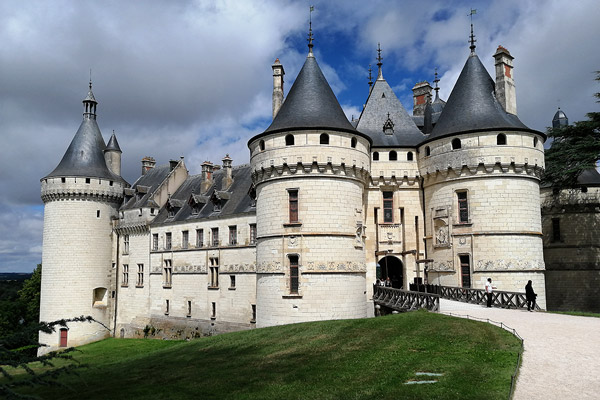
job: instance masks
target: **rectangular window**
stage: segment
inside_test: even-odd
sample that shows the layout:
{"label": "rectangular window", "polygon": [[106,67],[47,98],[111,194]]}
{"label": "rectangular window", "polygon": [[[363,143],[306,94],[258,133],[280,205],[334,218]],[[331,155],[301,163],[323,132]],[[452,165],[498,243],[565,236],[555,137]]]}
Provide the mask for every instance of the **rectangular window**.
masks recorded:
{"label": "rectangular window", "polygon": [[298,293],[299,282],[298,267],[298,256],[296,255],[289,255],[290,269],[290,292],[296,294]]}
{"label": "rectangular window", "polygon": [[218,288],[219,284],[219,259],[216,257],[211,257],[210,259],[209,257],[210,265],[210,287],[214,288]]}
{"label": "rectangular window", "polygon": [[256,228],[256,224],[250,224],[249,227],[249,240],[251,245],[256,244],[256,232],[257,234]]}
{"label": "rectangular window", "polygon": [[229,226],[229,244],[233,246],[236,245],[237,245],[237,226]]}
{"label": "rectangular window", "polygon": [[256,305],[254,304],[251,305],[252,309],[252,317],[251,322],[255,322],[256,320]]}
{"label": "rectangular window", "polygon": [[219,229],[217,228],[212,228],[211,231],[211,245],[214,247],[218,247],[219,245]]}
{"label": "rectangular window", "polygon": [[216,302],[212,302],[211,305],[211,317],[212,319],[216,319],[217,312],[216,307]]}
{"label": "rectangular window", "polygon": [[468,223],[469,221],[468,199],[466,190],[462,192],[457,192],[458,204],[459,223]]}
{"label": "rectangular window", "polygon": [[165,249],[167,250],[171,250],[172,246],[172,234],[169,232],[168,231],[165,235]]}
{"label": "rectangular window", "polygon": [[172,287],[172,260],[168,259],[169,260],[164,260],[165,266],[164,264],[163,275],[163,287],[168,288]]}
{"label": "rectangular window", "polygon": [[128,286],[128,281],[129,269],[128,264],[123,264],[122,277],[122,286]]}
{"label": "rectangular window", "polygon": [[289,202],[289,222],[292,223],[298,222],[298,190],[288,190]]}
{"label": "rectangular window", "polygon": [[235,275],[230,275],[230,289],[234,289],[236,286],[236,279]]}
{"label": "rectangular window", "polygon": [[196,247],[199,248],[203,247],[204,240],[203,237],[203,229],[196,229]]}
{"label": "rectangular window", "polygon": [[188,248],[189,238],[189,230],[188,232],[187,230],[182,232],[182,247],[183,249],[187,249]]}
{"label": "rectangular window", "polygon": [[560,224],[560,218],[552,218],[552,240],[553,242],[557,242],[561,241]]}
{"label": "rectangular window", "polygon": [[187,301],[187,317],[191,317],[192,313],[192,301]]}
{"label": "rectangular window", "polygon": [[168,315],[170,311],[170,302],[167,298],[167,300],[165,300],[165,315]]}
{"label": "rectangular window", "polygon": [[142,264],[138,264],[138,269],[136,286],[141,287],[143,287],[144,281],[144,265]]}
{"label": "rectangular window", "polygon": [[156,232],[152,237],[152,246],[153,250],[157,251],[159,246],[159,240],[158,235]]}
{"label": "rectangular window", "polygon": [[123,238],[123,254],[129,254],[129,235],[124,235]]}
{"label": "rectangular window", "polygon": [[383,207],[384,219],[384,223],[393,223],[393,192],[383,192]]}
{"label": "rectangular window", "polygon": [[471,280],[470,263],[469,256],[467,255],[459,255],[459,256],[461,267],[462,288],[470,288],[471,286]]}

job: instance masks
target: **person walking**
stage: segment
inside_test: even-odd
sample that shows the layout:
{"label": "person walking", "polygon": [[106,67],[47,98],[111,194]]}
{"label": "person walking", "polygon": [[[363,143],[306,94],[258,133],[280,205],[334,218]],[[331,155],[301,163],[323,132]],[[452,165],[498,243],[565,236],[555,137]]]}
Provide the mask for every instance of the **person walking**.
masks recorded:
{"label": "person walking", "polygon": [[488,278],[485,287],[485,291],[487,295],[487,307],[490,308],[491,308],[493,296],[493,289],[496,289],[496,287],[493,287],[492,284],[492,279],[490,278]]}
{"label": "person walking", "polygon": [[537,295],[534,291],[532,287],[532,282],[530,279],[525,287],[525,288],[527,307],[528,311],[533,312],[535,309],[536,303],[536,299]]}

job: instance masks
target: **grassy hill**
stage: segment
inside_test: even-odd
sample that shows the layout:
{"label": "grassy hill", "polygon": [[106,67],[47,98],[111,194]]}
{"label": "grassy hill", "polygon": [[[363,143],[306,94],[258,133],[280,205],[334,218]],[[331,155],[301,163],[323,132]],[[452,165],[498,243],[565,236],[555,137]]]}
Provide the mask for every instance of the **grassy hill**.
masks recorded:
{"label": "grassy hill", "polygon": [[[42,388],[35,393],[48,399],[350,399],[508,399],[511,374],[515,369],[520,342],[507,332],[488,324],[421,311],[378,318],[296,324],[227,334],[187,342],[123,339],[110,339],[84,346],[75,357],[88,366],[79,370],[79,376],[70,375],[60,379],[69,388]],[[437,379],[438,383],[405,385],[409,381]],[[417,372],[443,373],[440,377],[416,376]]]}

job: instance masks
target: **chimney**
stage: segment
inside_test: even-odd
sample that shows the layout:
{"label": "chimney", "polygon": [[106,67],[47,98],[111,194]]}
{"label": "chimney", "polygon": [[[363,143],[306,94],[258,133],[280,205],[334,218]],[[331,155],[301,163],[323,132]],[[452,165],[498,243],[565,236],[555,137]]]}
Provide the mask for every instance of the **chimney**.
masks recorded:
{"label": "chimney", "polygon": [[413,116],[424,116],[426,104],[431,99],[431,95],[432,87],[427,81],[416,83],[412,90],[413,92]]}
{"label": "chimney", "polygon": [[496,53],[494,54],[496,75],[495,93],[497,101],[501,104],[506,112],[515,115],[517,114],[516,97],[516,91],[514,82],[513,67],[513,58],[508,50],[502,46],[498,46]]}
{"label": "chimney", "polygon": [[169,161],[170,171],[173,171],[177,166],[179,162],[178,160],[171,160]]}
{"label": "chimney", "polygon": [[280,62],[278,58],[277,58],[272,66],[273,72],[273,87],[272,104],[273,120],[278,112],[284,100],[284,90],[283,86],[284,82],[284,78],[283,78],[285,74],[284,69]]}
{"label": "chimney", "polygon": [[202,163],[201,168],[202,179],[201,188],[201,193],[206,193],[213,183],[213,166],[211,162],[210,161],[206,161]]}
{"label": "chimney", "polygon": [[156,163],[155,159],[151,157],[145,157],[141,160],[142,164],[142,175],[144,175],[150,170],[154,168]]}
{"label": "chimney", "polygon": [[232,173],[232,160],[229,156],[229,154],[225,154],[227,155],[222,159],[223,170],[225,171],[225,179],[222,186],[225,190],[230,187],[233,182]]}

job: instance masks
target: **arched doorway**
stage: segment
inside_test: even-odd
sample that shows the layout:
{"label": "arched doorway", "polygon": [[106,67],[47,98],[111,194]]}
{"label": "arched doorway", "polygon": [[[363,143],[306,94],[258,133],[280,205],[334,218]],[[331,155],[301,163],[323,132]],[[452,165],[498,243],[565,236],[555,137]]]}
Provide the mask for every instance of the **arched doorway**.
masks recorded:
{"label": "arched doorway", "polygon": [[378,261],[379,278],[384,281],[389,277],[392,283],[392,287],[394,288],[403,289],[403,274],[404,270],[402,261],[394,256],[385,256]]}

